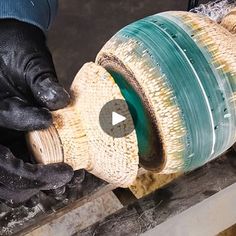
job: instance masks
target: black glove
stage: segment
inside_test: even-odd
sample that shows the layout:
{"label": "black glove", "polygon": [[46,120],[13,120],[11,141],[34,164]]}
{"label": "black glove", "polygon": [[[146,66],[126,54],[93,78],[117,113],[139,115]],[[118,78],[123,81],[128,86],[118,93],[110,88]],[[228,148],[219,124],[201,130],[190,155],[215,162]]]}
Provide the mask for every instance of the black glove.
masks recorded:
{"label": "black glove", "polygon": [[[58,83],[51,55],[46,45],[46,40],[43,32],[38,28],[33,25],[14,20],[0,20],[0,126],[12,130],[25,131],[46,128],[52,123],[52,119],[49,110],[56,110],[65,107],[69,102],[69,95]],[[5,133],[0,130],[1,134],[0,149],[0,199],[2,199],[17,203],[23,202],[42,190],[54,189],[62,186],[69,182],[73,175],[73,171],[71,167],[63,163],[47,165],[34,165],[26,163],[19,159],[16,159],[9,149],[5,147],[7,143],[5,137]],[[8,143],[13,141],[9,138]]]}

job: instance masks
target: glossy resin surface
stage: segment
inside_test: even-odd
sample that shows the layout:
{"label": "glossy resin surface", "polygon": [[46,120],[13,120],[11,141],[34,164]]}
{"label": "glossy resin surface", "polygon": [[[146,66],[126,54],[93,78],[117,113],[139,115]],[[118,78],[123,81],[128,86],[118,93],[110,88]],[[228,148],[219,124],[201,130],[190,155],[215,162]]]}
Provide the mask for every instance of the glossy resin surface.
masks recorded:
{"label": "glossy resin surface", "polygon": [[[97,62],[101,64],[111,72],[116,82],[119,86],[126,101],[135,108],[134,115],[140,155],[145,158],[150,150],[154,148],[150,141],[150,134],[159,138],[159,158],[163,160],[160,165],[162,173],[170,173],[180,171],[191,171],[223,153],[235,143],[236,137],[236,38],[224,28],[205,17],[200,16],[196,14],[184,12],[167,12],[145,18],[127,26],[120,31],[106,44],[97,57]],[[130,75],[128,79],[116,69],[117,61],[121,62]],[[154,122],[156,127],[149,125]],[[150,126],[154,130],[150,133]],[[103,63],[105,57],[107,63]]]}

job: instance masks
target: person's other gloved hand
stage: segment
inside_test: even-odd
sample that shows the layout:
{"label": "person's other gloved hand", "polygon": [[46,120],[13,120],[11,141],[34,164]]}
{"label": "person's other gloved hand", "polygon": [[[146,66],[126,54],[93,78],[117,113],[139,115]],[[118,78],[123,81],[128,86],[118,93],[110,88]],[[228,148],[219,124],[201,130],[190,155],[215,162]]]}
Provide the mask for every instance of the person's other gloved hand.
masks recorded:
{"label": "person's other gloved hand", "polygon": [[[43,32],[35,26],[15,20],[0,20],[0,127],[13,130],[24,131],[47,128],[52,123],[52,119],[49,110],[56,110],[65,107],[69,102],[69,95],[57,82],[57,78],[51,55],[46,45],[46,40]],[[63,163],[45,165],[34,165],[26,163],[21,160],[16,158],[9,149],[4,146],[4,136],[3,132],[0,134],[2,142],[0,140],[0,199],[7,200],[16,203],[22,203],[40,191],[58,188],[70,181],[73,175],[73,171],[71,167]]]}

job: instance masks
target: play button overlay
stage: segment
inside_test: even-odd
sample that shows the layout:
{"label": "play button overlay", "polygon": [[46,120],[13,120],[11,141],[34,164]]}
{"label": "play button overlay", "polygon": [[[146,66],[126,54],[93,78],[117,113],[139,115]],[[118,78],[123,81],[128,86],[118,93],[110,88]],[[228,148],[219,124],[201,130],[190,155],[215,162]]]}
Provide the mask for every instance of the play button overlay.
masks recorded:
{"label": "play button overlay", "polygon": [[105,104],[102,108],[99,115],[99,119],[100,125],[103,131],[110,136],[114,138],[121,138],[126,136],[130,134],[134,130],[134,126],[132,118],[126,102],[123,100],[119,99],[115,99]]}
{"label": "play button overlay", "polygon": [[112,124],[113,126],[118,124],[126,120],[126,117],[123,116],[115,112],[112,112]]}

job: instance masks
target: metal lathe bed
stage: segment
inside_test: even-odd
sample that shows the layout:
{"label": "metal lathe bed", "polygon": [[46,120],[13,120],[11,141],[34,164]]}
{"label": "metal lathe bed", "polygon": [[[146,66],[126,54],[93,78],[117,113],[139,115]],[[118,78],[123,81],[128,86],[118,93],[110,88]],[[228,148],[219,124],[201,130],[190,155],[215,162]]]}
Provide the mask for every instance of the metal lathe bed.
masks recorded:
{"label": "metal lathe bed", "polygon": [[[215,235],[236,223],[236,208],[235,204],[236,192],[236,152],[232,149],[224,155],[217,159],[209,163],[205,166],[178,178],[166,186],[141,199],[130,198],[121,209],[116,212],[111,210],[112,214],[109,216],[109,211],[104,213],[104,208],[101,206],[106,203],[106,195],[112,192],[113,187],[89,174],[86,174],[85,179],[82,183],[76,183],[76,178],[73,184],[67,187],[67,198],[62,200],[57,200],[42,193],[40,197],[41,201],[38,205],[32,208],[20,207],[13,210],[1,204],[0,235],[40,235],[112,235],[138,235],[145,232],[150,235]],[[80,219],[80,212],[83,208],[91,209],[96,201],[101,205],[90,214],[98,215],[93,221],[89,219],[93,216],[88,214],[87,218]],[[80,221],[94,223],[93,225],[87,224],[86,229]],[[112,201],[118,201],[114,195]],[[122,199],[121,194],[118,198]]]}

